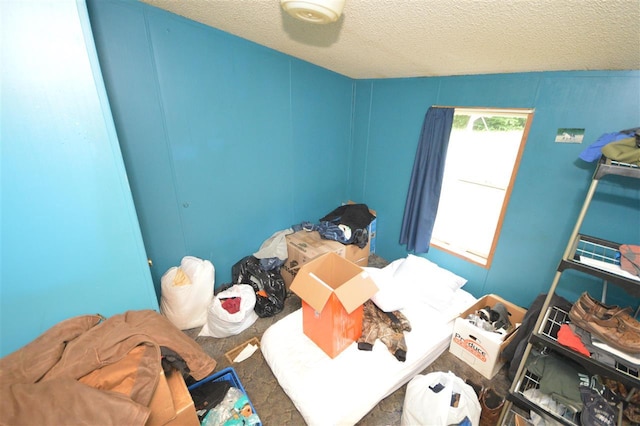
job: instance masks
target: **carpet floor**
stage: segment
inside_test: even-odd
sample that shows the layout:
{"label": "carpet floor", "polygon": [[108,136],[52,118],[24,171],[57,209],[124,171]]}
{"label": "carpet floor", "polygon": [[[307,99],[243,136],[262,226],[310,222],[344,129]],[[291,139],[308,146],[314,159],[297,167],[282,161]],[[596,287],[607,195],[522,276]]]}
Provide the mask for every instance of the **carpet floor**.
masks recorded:
{"label": "carpet floor", "polygon": [[[264,332],[269,326],[290,313],[301,307],[300,299],[294,294],[289,294],[285,302],[285,309],[277,315],[267,318],[260,318],[250,327],[240,334],[224,338],[198,337],[199,329],[186,330],[185,333],[195,339],[209,355],[217,361],[216,372],[231,365],[236,371],[238,376],[264,426],[305,425],[304,420],[288,397],[281,388],[259,350],[241,363],[231,363],[224,354],[256,336],[259,341]],[[436,371],[451,371],[463,379],[469,379],[476,383],[495,389],[498,394],[505,396],[510,386],[505,367],[491,380],[485,378],[450,352],[446,351],[421,373],[425,374]],[[384,425],[393,426],[400,424],[406,388],[406,384],[377,404],[358,424],[362,426]],[[371,266],[378,266],[382,260],[374,258],[369,260]]]}

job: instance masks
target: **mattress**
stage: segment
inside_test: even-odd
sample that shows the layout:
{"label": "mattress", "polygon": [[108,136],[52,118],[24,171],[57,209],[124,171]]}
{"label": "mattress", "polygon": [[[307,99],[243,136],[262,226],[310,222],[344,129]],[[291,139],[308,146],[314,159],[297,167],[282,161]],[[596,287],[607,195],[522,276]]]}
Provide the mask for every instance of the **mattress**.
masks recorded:
{"label": "mattress", "polygon": [[449,305],[438,310],[426,305],[414,305],[401,311],[410,321],[413,330],[404,333],[408,349],[405,363],[398,361],[381,341],[377,340],[372,351],[360,351],[355,342],[332,360],[302,332],[302,309],[295,311],[269,327],[262,336],[261,349],[265,359],[281,386],[309,425],[354,425],[383,399],[398,389],[416,375],[420,373],[449,348],[455,317],[477,300],[466,291],[459,289]]}

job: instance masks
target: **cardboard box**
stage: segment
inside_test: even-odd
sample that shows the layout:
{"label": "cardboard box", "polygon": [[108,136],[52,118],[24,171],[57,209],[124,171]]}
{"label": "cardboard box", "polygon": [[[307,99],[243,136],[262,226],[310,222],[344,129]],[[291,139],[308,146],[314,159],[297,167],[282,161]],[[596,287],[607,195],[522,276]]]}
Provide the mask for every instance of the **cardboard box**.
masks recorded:
{"label": "cardboard box", "polygon": [[193,401],[182,376],[178,371],[174,371],[167,376],[161,370],[160,380],[150,403],[151,415],[144,426],[199,426],[200,422],[197,416]]}
{"label": "cardboard box", "polygon": [[377,216],[375,211],[371,210],[374,215],[376,215],[376,218],[372,220],[368,227],[369,239],[370,254],[375,254],[376,252],[376,245],[377,223]]}
{"label": "cardboard box", "polygon": [[151,412],[145,426],[159,426],[164,425],[175,419],[176,415],[176,411],[173,403],[173,399],[163,370],[161,370],[159,380],[151,401],[149,405]]}
{"label": "cardboard box", "polygon": [[379,290],[374,282],[362,268],[338,254],[330,252],[315,259],[302,266],[296,276],[290,289],[302,299],[303,319],[303,332],[323,350],[329,357],[334,358],[362,335],[363,303]]}
{"label": "cardboard box", "polygon": [[[369,212],[374,216],[376,216],[368,226],[367,228],[369,237],[367,259],[367,264],[362,266],[368,266],[368,258],[369,254],[374,254],[376,251],[376,244],[377,222],[377,214],[375,210],[369,208]],[[350,200],[346,204],[356,204],[354,201]]]}
{"label": "cardboard box", "polygon": [[359,266],[363,267],[368,266],[368,262],[370,253],[370,240],[365,247],[361,249],[357,245],[351,244],[345,246],[345,258]]}
{"label": "cardboard box", "polygon": [[487,379],[492,379],[506,362],[501,356],[504,349],[515,336],[513,332],[504,339],[498,333],[486,331],[472,324],[466,319],[468,315],[487,306],[493,307],[499,302],[503,303],[511,315],[509,319],[512,325],[520,324],[526,314],[526,310],[507,301],[496,295],[490,294],[483,297],[456,318],[449,351],[472,367]]}
{"label": "cardboard box", "polygon": [[288,257],[280,271],[285,283],[286,287],[289,288],[300,268],[307,263],[319,256],[329,252],[333,252],[343,257],[346,255],[346,246],[339,242],[331,240],[322,239],[320,235],[317,231],[308,231],[302,230],[286,236]]}

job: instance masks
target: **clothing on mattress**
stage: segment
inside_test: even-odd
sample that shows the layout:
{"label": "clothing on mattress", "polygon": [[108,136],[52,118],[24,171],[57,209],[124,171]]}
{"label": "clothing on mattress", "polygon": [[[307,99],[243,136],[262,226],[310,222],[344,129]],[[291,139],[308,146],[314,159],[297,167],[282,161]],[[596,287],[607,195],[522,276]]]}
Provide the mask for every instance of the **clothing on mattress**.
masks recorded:
{"label": "clothing on mattress", "polygon": [[406,361],[407,347],[404,335],[404,331],[411,332],[411,325],[409,321],[400,311],[385,312],[378,308],[370,299],[364,303],[362,335],[358,341],[358,349],[367,351],[371,351],[376,340],[378,339],[387,346],[388,350],[394,355],[396,359],[402,362]]}

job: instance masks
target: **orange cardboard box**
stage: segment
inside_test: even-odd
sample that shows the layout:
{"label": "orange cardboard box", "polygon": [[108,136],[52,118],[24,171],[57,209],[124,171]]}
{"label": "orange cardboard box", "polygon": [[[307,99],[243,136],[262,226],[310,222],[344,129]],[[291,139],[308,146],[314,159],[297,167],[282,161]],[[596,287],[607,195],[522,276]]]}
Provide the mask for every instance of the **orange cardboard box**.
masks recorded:
{"label": "orange cardboard box", "polygon": [[294,279],[290,289],[302,299],[303,319],[303,332],[323,350],[329,357],[334,358],[361,336],[362,332],[363,303],[376,293],[378,289],[374,282],[362,268],[345,258],[335,253],[331,252],[322,255],[302,266]]}

